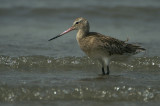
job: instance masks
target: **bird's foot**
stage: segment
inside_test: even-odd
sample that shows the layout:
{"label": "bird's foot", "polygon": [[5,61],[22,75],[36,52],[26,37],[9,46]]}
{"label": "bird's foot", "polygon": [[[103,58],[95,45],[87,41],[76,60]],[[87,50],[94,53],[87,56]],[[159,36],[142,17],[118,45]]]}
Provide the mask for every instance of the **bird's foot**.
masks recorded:
{"label": "bird's foot", "polygon": [[104,75],[109,75],[109,72],[108,72]]}
{"label": "bird's foot", "polygon": [[105,74],[103,73],[101,74],[97,74],[100,76],[108,76],[110,74],[106,73]]}

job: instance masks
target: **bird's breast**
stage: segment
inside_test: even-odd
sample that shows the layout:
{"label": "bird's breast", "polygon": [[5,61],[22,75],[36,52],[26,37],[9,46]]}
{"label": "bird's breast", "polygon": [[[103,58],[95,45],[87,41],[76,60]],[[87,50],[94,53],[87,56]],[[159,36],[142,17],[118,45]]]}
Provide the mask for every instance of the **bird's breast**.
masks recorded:
{"label": "bird's breast", "polygon": [[78,44],[79,46],[87,55],[90,54],[91,50],[91,46],[89,41],[83,38],[81,39],[77,39]]}
{"label": "bird's breast", "polygon": [[90,36],[91,37],[86,37],[79,39],[77,39],[77,41],[80,47],[84,53],[90,57],[96,58],[100,58],[107,55],[108,53],[104,50],[102,49],[104,48],[100,48],[100,47],[95,40],[95,38]]}

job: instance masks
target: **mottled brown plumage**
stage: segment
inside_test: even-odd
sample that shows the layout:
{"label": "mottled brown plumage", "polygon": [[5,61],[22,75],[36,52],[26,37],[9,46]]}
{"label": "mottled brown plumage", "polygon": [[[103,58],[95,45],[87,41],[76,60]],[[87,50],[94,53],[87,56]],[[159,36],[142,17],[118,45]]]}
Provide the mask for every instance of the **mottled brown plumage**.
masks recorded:
{"label": "mottled brown plumage", "polygon": [[[87,55],[90,57],[97,59],[98,59],[102,66],[102,74],[105,75],[105,74],[109,75],[109,64],[111,59],[112,61],[112,58],[126,54],[135,54],[141,51],[144,51],[145,49],[137,45],[127,43],[126,41],[122,41],[111,37],[110,36],[106,36],[96,32],[89,32],[89,22],[84,18],[80,17],[75,20],[71,28],[70,28],[59,35],[49,40],[49,41],[61,36],[73,30],[78,30],[77,35],[77,41],[80,47],[85,53]],[[105,73],[104,68],[106,65],[107,67],[107,73]]]}
{"label": "mottled brown plumage", "polygon": [[[128,53],[135,54],[142,50],[146,50],[145,49],[140,47],[140,46],[132,44],[126,43],[126,41],[122,41],[108,36],[105,36],[101,34],[94,32],[89,32],[86,37],[82,38],[84,39],[79,41],[81,42],[80,46],[85,46],[85,48],[87,48],[86,46],[87,44],[88,46],[88,48],[93,48],[102,49],[106,51],[104,52],[108,52],[109,55],[115,55],[115,54],[117,55],[130,54]],[[83,45],[84,43],[85,45]]]}

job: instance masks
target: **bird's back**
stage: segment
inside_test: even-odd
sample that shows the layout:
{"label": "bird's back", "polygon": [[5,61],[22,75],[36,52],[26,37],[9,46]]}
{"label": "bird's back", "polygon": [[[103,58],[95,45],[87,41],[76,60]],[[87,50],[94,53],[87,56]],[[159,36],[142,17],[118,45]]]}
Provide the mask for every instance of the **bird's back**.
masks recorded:
{"label": "bird's back", "polygon": [[140,52],[138,51],[142,51],[146,50],[138,45],[126,43],[127,42],[123,41],[107,36],[105,36],[101,34],[94,32],[89,32],[86,37],[84,37],[81,43],[83,44],[81,45],[85,47],[81,47],[82,49],[82,50],[86,48],[88,49],[86,50],[101,50],[108,53],[110,55],[117,55],[130,54],[134,54]]}

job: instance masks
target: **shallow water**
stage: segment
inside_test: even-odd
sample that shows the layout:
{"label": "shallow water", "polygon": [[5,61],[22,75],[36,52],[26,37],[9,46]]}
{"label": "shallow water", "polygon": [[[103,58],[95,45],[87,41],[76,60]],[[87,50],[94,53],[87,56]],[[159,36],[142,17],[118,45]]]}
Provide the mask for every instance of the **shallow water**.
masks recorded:
{"label": "shallow water", "polygon": [[[133,0],[135,1],[127,0],[117,1],[103,0],[99,1],[95,0],[76,1],[72,0],[64,1],[65,0],[59,1],[55,0],[53,1],[47,0],[43,1],[35,0],[14,0],[14,3],[9,0],[1,0],[0,3],[0,105],[7,106],[33,106],[37,105],[44,106],[56,105],[60,106],[64,105],[69,106],[76,103],[79,106],[86,105],[90,106],[119,105],[160,105],[160,88],[159,84],[160,80],[159,76],[160,72],[160,35],[159,25],[160,21],[160,2],[157,0],[148,1],[150,0]],[[75,38],[76,31],[71,32],[56,40],[49,42],[47,40],[62,32],[71,26],[75,18],[80,16],[83,16],[89,20],[91,28],[91,30],[123,40],[129,39],[129,43],[137,43],[147,49],[146,52],[132,57],[129,61],[121,61],[123,58],[119,61],[112,61],[110,65],[111,75],[109,76],[101,76],[101,67],[97,61],[92,60],[85,56],[78,46]]]}
{"label": "shallow water", "polygon": [[132,58],[132,61],[126,63],[124,62],[120,62],[112,61],[110,66],[112,71],[110,76],[101,76],[100,66],[97,62],[90,59],[86,57],[74,57],[56,58],[44,56],[28,56],[16,57],[0,56],[0,68],[1,72],[0,77],[0,99],[3,105],[8,105],[10,102],[16,105],[22,105],[24,101],[27,105],[33,104],[37,105],[41,104],[41,102],[45,105],[55,104],[60,106],[63,102],[65,105],[73,103],[77,101],[79,106],[85,103],[92,105],[94,104],[95,106],[101,104],[103,105],[107,103],[116,105],[120,104],[125,105],[132,103],[133,104],[153,104],[159,105],[160,94],[159,92],[160,88],[159,84],[160,80],[159,78],[160,70],[160,61],[159,57],[146,57]]}

